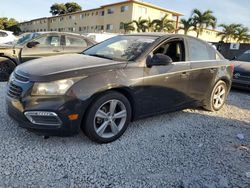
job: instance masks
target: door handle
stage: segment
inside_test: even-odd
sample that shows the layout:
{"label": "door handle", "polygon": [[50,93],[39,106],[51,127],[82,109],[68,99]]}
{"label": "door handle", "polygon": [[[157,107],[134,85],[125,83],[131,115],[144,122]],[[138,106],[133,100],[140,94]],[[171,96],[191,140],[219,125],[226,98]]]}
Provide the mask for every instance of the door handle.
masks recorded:
{"label": "door handle", "polygon": [[181,78],[187,78],[189,75],[189,73],[187,72],[182,72],[181,74]]}

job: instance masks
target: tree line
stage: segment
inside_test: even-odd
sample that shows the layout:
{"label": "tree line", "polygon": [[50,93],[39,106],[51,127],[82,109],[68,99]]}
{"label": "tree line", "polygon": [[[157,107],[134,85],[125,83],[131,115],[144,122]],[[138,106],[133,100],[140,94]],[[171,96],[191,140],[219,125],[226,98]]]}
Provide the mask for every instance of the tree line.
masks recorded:
{"label": "tree line", "polygon": [[19,24],[18,21],[13,18],[1,17],[0,20],[0,29],[2,30],[6,30],[14,32],[14,34],[17,34],[21,32],[21,31],[18,25]]}
{"label": "tree line", "polygon": [[[123,23],[123,27],[126,34],[131,31],[144,32],[167,32],[172,33],[179,30],[183,30],[186,36],[190,31],[196,31],[196,37],[199,37],[204,31],[204,29],[215,29],[217,25],[217,19],[213,14],[213,11],[207,10],[203,12],[197,9],[194,9],[191,14],[191,16],[187,19],[180,19],[180,26],[176,30],[175,25],[176,23],[168,18],[168,15],[166,15],[161,19],[157,19],[153,20],[149,19],[144,19],[141,17],[137,20],[130,22]],[[249,28],[241,24],[222,24],[218,25],[222,30],[216,35],[221,38],[221,40],[225,42],[229,42],[232,40],[239,42],[250,42]]]}
{"label": "tree line", "polygon": [[68,2],[64,4],[62,3],[57,3],[53,4],[50,8],[50,12],[53,16],[57,15],[61,15],[69,13],[78,12],[76,11],[81,11],[82,9],[82,7],[78,4],[74,2]]}

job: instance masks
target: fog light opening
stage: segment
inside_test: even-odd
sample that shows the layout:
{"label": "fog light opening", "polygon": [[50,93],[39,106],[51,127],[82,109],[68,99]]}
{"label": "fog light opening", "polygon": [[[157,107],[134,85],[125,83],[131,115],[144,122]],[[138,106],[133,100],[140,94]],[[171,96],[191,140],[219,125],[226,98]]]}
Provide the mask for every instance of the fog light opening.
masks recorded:
{"label": "fog light opening", "polygon": [[34,124],[41,125],[46,125],[57,126],[62,124],[62,122],[56,113],[52,112],[44,111],[27,111],[29,112],[25,112],[24,114],[29,121]]}

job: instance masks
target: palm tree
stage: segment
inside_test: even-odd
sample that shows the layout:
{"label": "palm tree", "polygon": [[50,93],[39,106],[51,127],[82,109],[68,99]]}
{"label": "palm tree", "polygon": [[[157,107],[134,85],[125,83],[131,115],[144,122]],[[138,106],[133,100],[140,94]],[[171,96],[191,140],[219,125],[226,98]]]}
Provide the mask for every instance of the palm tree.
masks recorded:
{"label": "palm tree", "polygon": [[134,20],[133,23],[135,23],[137,27],[137,32],[146,32],[148,29],[148,20],[146,19],[142,19],[140,16],[138,20]]}
{"label": "palm tree", "polygon": [[123,28],[125,33],[129,33],[131,31],[135,31],[135,26],[134,28],[133,22],[128,22],[126,23],[121,23],[123,24]]}
{"label": "palm tree", "polygon": [[213,15],[213,11],[209,10],[208,10],[204,12],[199,11],[201,10],[195,9],[194,9],[192,13],[192,18],[194,23],[195,29],[196,33],[197,31],[197,36],[198,38],[201,33],[202,35],[203,29],[210,27],[212,27],[214,29],[216,26],[217,20],[215,16]]}
{"label": "palm tree", "polygon": [[181,24],[183,25],[179,27],[179,30],[184,30],[184,34],[187,35],[189,30],[193,29],[194,26],[193,19],[191,18],[187,19],[188,20],[184,19],[181,19]]}
{"label": "palm tree", "polygon": [[234,37],[235,38],[237,28],[241,28],[243,26],[240,24],[231,24],[229,25],[225,24],[221,24],[218,26],[222,28],[222,31],[217,34],[217,36],[221,36],[221,40],[223,41],[225,40],[227,42],[231,41]]}
{"label": "palm tree", "polygon": [[153,31],[162,32],[173,32],[175,30],[174,23],[173,21],[168,19],[168,15],[166,14],[165,16],[160,19],[156,19],[152,21],[152,24],[155,26],[155,30]]}
{"label": "palm tree", "polygon": [[249,31],[248,27],[242,27],[244,26],[236,28],[235,32],[234,39],[238,41],[236,42],[246,42],[250,41],[250,38]]}
{"label": "palm tree", "polygon": [[154,19],[152,22],[151,18],[148,18],[147,26],[147,30],[150,32],[155,32],[155,24]]}

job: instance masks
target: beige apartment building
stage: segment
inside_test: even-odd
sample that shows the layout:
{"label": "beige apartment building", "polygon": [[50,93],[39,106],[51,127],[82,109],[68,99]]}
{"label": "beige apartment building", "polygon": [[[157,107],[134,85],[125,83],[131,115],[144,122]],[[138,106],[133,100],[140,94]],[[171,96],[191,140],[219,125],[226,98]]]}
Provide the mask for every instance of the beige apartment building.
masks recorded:
{"label": "beige apartment building", "polygon": [[[141,17],[145,19],[159,19],[167,14],[169,19],[174,21],[177,29],[178,27],[180,18],[183,14],[175,11],[166,9],[152,4],[143,2],[138,0],[127,0],[121,2],[105,5],[95,9],[85,10],[77,12],[64,15],[48,17],[40,18],[20,23],[20,27],[23,32],[30,32],[53,31],[74,32],[79,34],[97,32],[124,33],[122,22],[130,22],[134,20],[137,20]],[[206,29],[200,37],[206,41],[215,42],[219,41],[217,35],[217,31],[211,30]],[[192,31],[188,35],[196,36],[196,32]],[[180,30],[179,33],[183,33]]]}

